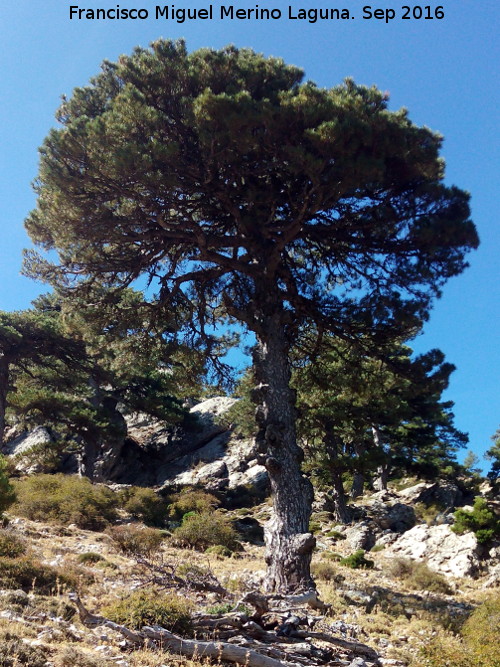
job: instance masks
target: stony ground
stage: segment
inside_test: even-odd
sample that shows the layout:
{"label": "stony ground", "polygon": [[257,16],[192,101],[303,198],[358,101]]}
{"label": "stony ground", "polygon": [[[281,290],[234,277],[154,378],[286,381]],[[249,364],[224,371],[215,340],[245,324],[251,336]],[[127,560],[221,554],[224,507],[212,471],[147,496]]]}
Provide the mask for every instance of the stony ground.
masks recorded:
{"label": "stony ground", "polygon": [[[353,552],[347,543],[332,531],[332,526],[321,526],[318,537],[319,547],[314,557],[313,567],[322,599],[332,607],[315,628],[370,646],[380,655],[379,665],[422,665],[421,648],[441,631],[454,628],[476,606],[499,591],[484,589],[484,580],[459,579],[443,581],[428,574],[428,581],[394,568],[394,558],[387,558],[383,548],[366,556],[375,563],[371,569],[352,569],[339,563],[337,558]],[[3,589],[0,593],[0,644],[14,646],[20,655],[26,646],[41,650],[39,661],[35,654],[28,662],[10,661],[0,653],[0,665],[28,664],[32,667],[73,667],[100,667],[118,664],[122,667],[199,666],[209,664],[202,659],[190,660],[152,648],[136,650],[118,633],[101,627],[89,628],[82,625],[68,600],[68,590],[62,585],[49,596],[37,594],[37,585],[35,580],[31,591],[15,591]],[[8,529],[25,539],[34,557],[76,578],[80,596],[89,610],[98,614],[103,607],[135,589],[148,586],[148,574],[132,555],[122,555],[107,534],[41,523],[13,517]],[[264,572],[263,547],[247,543],[241,553],[228,557],[217,557],[170,546],[168,538],[152,559],[159,566],[171,565],[175,570],[186,572],[186,563],[213,573],[236,601],[245,591],[258,589]],[[212,608],[222,602],[216,593],[184,593],[200,608]],[[369,665],[378,663],[360,658],[356,663],[348,652],[339,650],[332,665]],[[95,563],[81,564],[81,554],[96,553],[103,558]],[[261,517],[267,512],[264,505],[260,510]]]}

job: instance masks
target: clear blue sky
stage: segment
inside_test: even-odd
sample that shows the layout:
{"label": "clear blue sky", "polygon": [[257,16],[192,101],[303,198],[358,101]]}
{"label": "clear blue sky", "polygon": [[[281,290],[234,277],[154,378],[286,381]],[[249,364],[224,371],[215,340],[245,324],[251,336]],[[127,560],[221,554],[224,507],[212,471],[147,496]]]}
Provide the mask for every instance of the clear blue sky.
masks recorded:
{"label": "clear blue sky", "polygon": [[[480,455],[489,445],[489,438],[500,424],[500,359],[498,342],[500,290],[499,270],[500,230],[498,222],[499,140],[500,3],[496,0],[440,0],[430,6],[432,11],[443,1],[444,20],[401,19],[403,1],[381,0],[370,6],[396,9],[395,20],[362,19],[366,0],[305,0],[291,5],[294,16],[300,8],[347,7],[355,19],[312,22],[288,19],[288,5],[282,0],[261,0],[260,8],[280,8],[284,17],[280,21],[250,20],[193,20],[183,24],[156,18],[153,0],[87,0],[78,7],[125,8],[146,8],[151,16],[145,20],[69,20],[69,6],[78,0],[3,0],[0,12],[1,57],[0,154],[0,310],[24,309],[45,287],[20,276],[21,250],[30,244],[23,228],[23,220],[35,201],[30,185],[37,172],[37,148],[54,122],[54,112],[63,93],[69,95],[75,86],[84,85],[98,70],[102,59],[114,59],[138,45],[147,46],[153,39],[184,37],[190,50],[205,46],[218,48],[230,43],[278,56],[305,69],[307,77],[322,86],[333,86],[349,75],[362,84],[374,84],[391,95],[391,108],[408,107],[412,120],[441,132],[445,138],[443,154],[447,164],[446,180],[472,192],[472,211],[481,239],[481,248],[470,256],[470,269],[448,283],[423,333],[412,345],[420,352],[439,346],[457,367],[447,397],[455,401],[456,425],[470,434],[471,448]],[[177,0],[176,8],[209,7],[205,0]],[[235,0],[234,7],[249,8],[257,6],[251,0]],[[213,5],[216,16],[221,4],[231,5],[231,0],[217,0]]]}

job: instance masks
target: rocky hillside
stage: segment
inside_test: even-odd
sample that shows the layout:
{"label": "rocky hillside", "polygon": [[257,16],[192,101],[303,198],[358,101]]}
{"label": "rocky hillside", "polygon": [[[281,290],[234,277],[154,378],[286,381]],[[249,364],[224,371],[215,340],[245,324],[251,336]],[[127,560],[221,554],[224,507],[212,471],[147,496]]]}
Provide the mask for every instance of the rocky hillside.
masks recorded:
{"label": "rocky hillside", "polygon": [[[57,477],[36,476],[48,465],[44,455],[53,444],[51,433],[42,427],[13,439],[5,449],[18,470],[31,473],[32,487],[18,481],[19,501],[8,512],[8,524],[0,533],[0,665],[101,667],[111,665],[155,667],[177,665],[197,667],[217,661],[234,665],[241,647],[248,665],[347,665],[354,667],[381,665],[499,667],[500,653],[486,636],[500,620],[500,542],[480,540],[472,530],[461,535],[451,530],[457,506],[472,513],[471,498],[453,482],[413,483],[362,497],[351,506],[353,521],[348,526],[334,523],[326,496],[318,495],[310,528],[318,539],[312,567],[325,608],[312,609],[302,600],[263,599],[260,590],[264,571],[262,529],[269,515],[266,470],[256,462],[252,441],[235,437],[224,416],[234,399],[213,398],[191,409],[200,418],[188,433],[176,431],[137,415],[128,420],[128,437],[120,452],[113,453],[111,484],[89,488],[102,491],[98,502],[84,485],[55,490]],[[181,645],[153,627],[161,626],[185,639]],[[75,461],[67,458],[59,462],[68,472],[74,470]],[[167,526],[167,530],[143,526],[144,522]],[[195,641],[194,657],[180,656],[188,651]],[[143,624],[153,629],[144,634]]]}

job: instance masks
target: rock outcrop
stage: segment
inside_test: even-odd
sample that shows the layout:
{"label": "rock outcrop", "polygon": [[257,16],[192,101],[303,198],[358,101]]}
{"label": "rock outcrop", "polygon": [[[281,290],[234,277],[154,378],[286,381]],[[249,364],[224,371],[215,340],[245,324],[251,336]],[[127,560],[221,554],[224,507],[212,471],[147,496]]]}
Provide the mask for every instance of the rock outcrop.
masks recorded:
{"label": "rock outcrop", "polygon": [[419,561],[425,561],[430,568],[442,574],[455,577],[477,577],[481,571],[481,559],[483,555],[483,549],[472,532],[458,535],[452,531],[448,525],[429,526],[425,524],[420,524],[407,531],[383,552],[388,557],[401,557]]}

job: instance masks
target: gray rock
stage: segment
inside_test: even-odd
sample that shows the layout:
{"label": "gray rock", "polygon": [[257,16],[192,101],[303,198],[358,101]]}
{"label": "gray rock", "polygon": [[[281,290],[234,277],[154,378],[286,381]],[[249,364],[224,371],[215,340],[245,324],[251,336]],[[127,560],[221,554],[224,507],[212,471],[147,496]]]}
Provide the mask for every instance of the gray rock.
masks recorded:
{"label": "gray rock", "polygon": [[460,535],[452,532],[449,525],[428,526],[424,524],[417,526],[406,532],[393,544],[384,551],[384,555],[388,557],[401,557],[408,558],[418,561],[425,561],[430,568],[445,575],[457,577],[477,576],[480,570],[482,550],[473,533],[467,533]]}
{"label": "gray rock", "polygon": [[369,518],[382,530],[389,530],[401,533],[412,528],[416,522],[416,517],[415,512],[412,506],[399,502],[385,503],[377,501],[371,503],[367,510]]}
{"label": "gray rock", "polygon": [[403,501],[414,503],[421,502],[427,504],[435,503],[441,505],[445,508],[452,509],[460,505],[464,499],[463,493],[456,484],[450,481],[440,481],[433,483],[427,483],[423,482],[408,488],[401,490],[399,494]]}
{"label": "gray rock", "polygon": [[3,446],[4,453],[8,455],[20,455],[25,454],[33,448],[53,443],[54,439],[48,429],[43,426],[39,426],[30,432],[25,432]]}
{"label": "gray rock", "polygon": [[354,551],[359,549],[370,550],[375,545],[376,539],[374,534],[370,527],[364,522],[346,528],[344,535],[345,534],[347,542]]}

